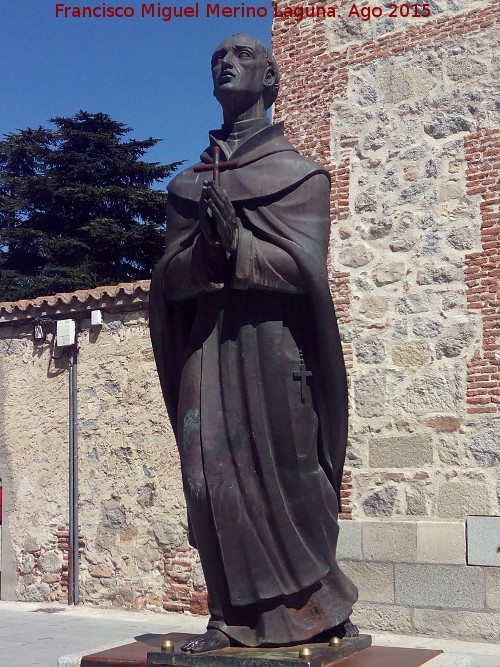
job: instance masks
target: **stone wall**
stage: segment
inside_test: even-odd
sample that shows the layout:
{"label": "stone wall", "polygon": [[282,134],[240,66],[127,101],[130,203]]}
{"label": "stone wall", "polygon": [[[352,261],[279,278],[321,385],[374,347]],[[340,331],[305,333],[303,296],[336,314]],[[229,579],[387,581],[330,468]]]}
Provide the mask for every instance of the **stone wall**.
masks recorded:
{"label": "stone wall", "polygon": [[[275,120],[284,120],[288,138],[305,154],[325,164],[332,176],[331,286],[340,319],[349,372],[351,392],[348,472],[351,476],[352,522],[342,521],[344,567],[359,584],[361,596],[356,618],[368,627],[493,638],[491,624],[498,633],[498,568],[467,567],[465,520],[468,515],[499,515],[500,414],[499,243],[500,164],[499,77],[500,6],[495,2],[431,1],[431,17],[391,18],[389,3],[361,2],[357,8],[381,6],[382,18],[346,17],[353,3],[338,2],[336,18],[274,18],[273,43],[284,82],[275,110]],[[292,1],[287,6],[305,8],[304,3]]]}
{"label": "stone wall", "polygon": [[[161,395],[150,343],[147,315],[149,281],[0,306],[0,360],[2,405],[0,440],[0,473],[4,494],[4,522],[2,528],[2,599],[67,601],[68,546],[68,361],[50,359],[50,334],[42,344],[33,342],[33,325],[36,318],[75,319],[78,323],[78,417],[79,465],[80,601],[108,605],[162,609],[165,600],[170,601],[173,589],[182,583],[182,604],[172,604],[177,609],[202,609],[199,589],[204,585],[191,549],[189,567],[169,558],[168,551],[186,549],[186,524],[177,453]],[[103,326],[90,327],[90,310],[98,308],[103,312]]]}

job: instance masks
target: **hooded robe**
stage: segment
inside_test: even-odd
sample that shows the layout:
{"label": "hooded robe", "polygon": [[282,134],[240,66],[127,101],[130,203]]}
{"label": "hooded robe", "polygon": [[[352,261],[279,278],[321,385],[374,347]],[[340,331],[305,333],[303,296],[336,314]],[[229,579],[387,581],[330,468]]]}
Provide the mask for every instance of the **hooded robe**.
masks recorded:
{"label": "hooded robe", "polygon": [[198,214],[202,185],[208,176],[189,168],[172,179],[168,189],[166,252],[154,271],[150,299],[150,323],[153,346],[164,397],[179,449],[191,544],[198,549],[207,585],[211,616],[208,627],[217,628],[246,646],[301,642],[346,621],[358,594],[335,562],[341,480],[347,437],[347,385],[341,345],[326,272],[329,237],[329,175],[322,167],[299,155],[283,135],[283,125],[260,119],[236,123],[229,137],[224,129],[210,134],[211,144],[200,159],[210,165],[215,144],[221,148],[221,159],[238,160],[238,168],[220,173],[220,184],[235,208],[240,234],[236,252],[229,259],[221,247],[211,247],[200,232]]}

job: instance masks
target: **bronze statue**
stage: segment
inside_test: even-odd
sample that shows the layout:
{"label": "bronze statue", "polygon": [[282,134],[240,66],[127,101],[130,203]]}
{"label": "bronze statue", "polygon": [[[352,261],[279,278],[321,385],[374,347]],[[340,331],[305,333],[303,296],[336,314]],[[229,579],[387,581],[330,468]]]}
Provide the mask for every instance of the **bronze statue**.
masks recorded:
{"label": "bronze statue", "polygon": [[280,76],[273,56],[261,42],[239,33],[219,44],[212,57],[213,93],[223,108],[224,120],[221,130],[212,132],[200,165],[185,170],[173,179],[168,189],[166,252],[154,271],[151,292],[151,331],[160,380],[179,449],[190,530],[190,543],[198,549],[207,585],[210,617],[206,633],[186,643],[183,650],[195,653],[233,645],[272,646],[298,643],[317,637],[358,633],[348,619],[358,592],[335,563],[341,478],[347,438],[347,384],[339,334],[325,270],[329,238],[329,172],[299,154],[283,136],[283,123],[271,125],[265,114],[276,98]]}

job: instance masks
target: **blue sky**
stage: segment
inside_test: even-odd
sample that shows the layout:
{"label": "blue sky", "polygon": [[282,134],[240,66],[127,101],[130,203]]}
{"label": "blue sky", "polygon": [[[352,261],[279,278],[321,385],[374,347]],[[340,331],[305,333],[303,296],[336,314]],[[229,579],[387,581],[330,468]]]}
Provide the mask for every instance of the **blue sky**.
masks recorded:
{"label": "blue sky", "polygon": [[[90,112],[103,112],[133,128],[129,138],[143,139],[152,136],[164,140],[146,154],[145,159],[164,163],[184,159],[189,163],[196,162],[207,141],[207,131],[221,124],[220,107],[211,94],[210,57],[215,46],[226,37],[236,32],[248,32],[270,45],[271,5],[270,0],[246,0],[245,6],[264,6],[269,10],[266,18],[175,18],[168,22],[148,16],[141,18],[141,1],[134,0],[68,0],[68,6],[128,6],[135,10],[134,18],[55,18],[56,0],[2,0],[0,8],[0,42],[2,46],[2,65],[0,73],[0,134],[47,124],[50,117],[74,115],[80,108]],[[160,6],[191,6],[191,0],[164,0]],[[240,0],[223,0],[227,6],[241,6]],[[206,0],[199,2],[200,16],[205,14]]]}

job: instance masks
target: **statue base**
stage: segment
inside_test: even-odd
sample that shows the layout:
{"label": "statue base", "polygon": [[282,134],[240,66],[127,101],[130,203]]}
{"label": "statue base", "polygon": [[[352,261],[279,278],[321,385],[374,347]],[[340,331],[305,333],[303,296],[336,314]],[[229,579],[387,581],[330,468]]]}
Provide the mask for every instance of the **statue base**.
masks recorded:
{"label": "statue base", "polygon": [[[363,637],[368,637],[368,648],[359,649],[347,656],[341,657],[338,651],[342,643],[336,648],[331,648],[326,644],[314,644],[276,649],[255,649],[233,648],[196,655],[191,655],[180,652],[160,652],[160,646],[165,640],[169,640],[179,647],[194,635],[182,633],[150,634],[139,637],[132,643],[85,656],[81,660],[80,667],[149,667],[154,664],[173,665],[177,667],[205,667],[209,665],[233,667],[262,667],[270,664],[274,667],[289,667],[293,664],[302,667],[311,667],[333,665],[337,667],[421,667],[443,652],[434,650],[370,646],[371,638],[367,635],[361,635],[358,639],[363,642]],[[334,662],[312,662],[312,658],[318,659],[320,652],[326,653],[329,658],[328,651],[335,651]],[[269,653],[283,652],[292,651],[291,658],[293,662],[282,657],[278,659],[269,657]],[[312,647],[312,657],[297,658],[299,651],[305,647]],[[228,657],[227,651],[240,653],[223,662],[218,658],[222,653]],[[159,656],[163,662],[151,662],[152,656]],[[341,640],[346,644],[354,638]],[[176,661],[171,661],[175,655]]]}
{"label": "statue base", "polygon": [[353,654],[368,648],[371,644],[371,635],[359,635],[358,637],[344,638],[334,648],[325,643],[307,643],[290,647],[270,648],[257,648],[231,647],[199,654],[190,654],[174,651],[150,652],[147,656],[147,665],[162,665],[190,667],[329,667],[338,663]]}

